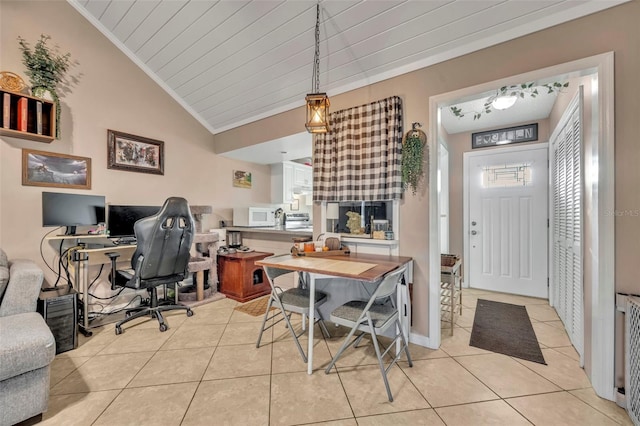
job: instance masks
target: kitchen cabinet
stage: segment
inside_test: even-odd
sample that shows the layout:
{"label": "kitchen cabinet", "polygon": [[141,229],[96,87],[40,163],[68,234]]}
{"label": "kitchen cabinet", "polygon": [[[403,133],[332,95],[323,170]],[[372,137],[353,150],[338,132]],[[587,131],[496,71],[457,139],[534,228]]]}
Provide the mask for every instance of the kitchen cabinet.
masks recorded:
{"label": "kitchen cabinet", "polygon": [[312,179],[312,167],[304,165],[298,164],[294,164],[294,187],[310,188],[313,182]]}
{"label": "kitchen cabinet", "polygon": [[307,192],[311,191],[313,178],[312,167],[307,165],[286,161],[284,162],[271,165],[271,202],[275,204],[284,204],[292,202],[294,193],[299,193],[303,190]]}

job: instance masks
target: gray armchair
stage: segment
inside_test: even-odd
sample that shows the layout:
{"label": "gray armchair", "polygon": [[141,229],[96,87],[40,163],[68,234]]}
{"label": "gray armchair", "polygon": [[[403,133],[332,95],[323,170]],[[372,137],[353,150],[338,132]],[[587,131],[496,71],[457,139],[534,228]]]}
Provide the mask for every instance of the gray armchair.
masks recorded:
{"label": "gray armchair", "polygon": [[43,279],[43,272],[36,264],[28,260],[7,261],[6,255],[0,248],[0,426],[8,426],[29,419],[37,420],[47,408],[50,382],[50,365],[55,356],[55,340],[49,328],[41,315],[36,312],[37,301]]}

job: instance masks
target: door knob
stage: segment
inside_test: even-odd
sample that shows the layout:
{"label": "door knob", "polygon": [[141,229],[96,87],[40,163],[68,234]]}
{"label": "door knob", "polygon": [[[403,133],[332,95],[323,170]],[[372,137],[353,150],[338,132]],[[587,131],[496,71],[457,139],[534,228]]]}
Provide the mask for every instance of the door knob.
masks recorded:
{"label": "door knob", "polygon": [[477,235],[477,231],[473,230],[471,231],[471,235]]}

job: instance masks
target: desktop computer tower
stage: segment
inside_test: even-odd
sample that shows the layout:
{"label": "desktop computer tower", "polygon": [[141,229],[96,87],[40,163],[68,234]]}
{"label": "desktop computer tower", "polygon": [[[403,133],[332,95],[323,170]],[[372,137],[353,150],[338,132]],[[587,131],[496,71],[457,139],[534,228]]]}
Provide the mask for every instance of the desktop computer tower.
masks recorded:
{"label": "desktop computer tower", "polygon": [[38,312],[42,315],[50,329],[56,341],[56,354],[68,351],[76,348],[78,343],[77,334],[77,314],[78,310],[77,306],[78,300],[76,291],[71,288],[66,287],[64,288],[48,291],[41,291],[37,307]]}

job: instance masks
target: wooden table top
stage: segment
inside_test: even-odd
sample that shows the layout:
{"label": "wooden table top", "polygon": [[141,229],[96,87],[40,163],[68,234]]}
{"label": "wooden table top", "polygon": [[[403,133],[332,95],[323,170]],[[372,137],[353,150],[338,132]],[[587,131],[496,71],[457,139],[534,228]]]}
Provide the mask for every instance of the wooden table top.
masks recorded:
{"label": "wooden table top", "polygon": [[413,261],[411,257],[364,254],[357,254],[353,253],[349,255],[341,255],[317,257],[294,256],[287,254],[264,259],[254,262],[259,265],[300,272],[307,272],[372,282],[378,281],[388,273],[407,263]]}

